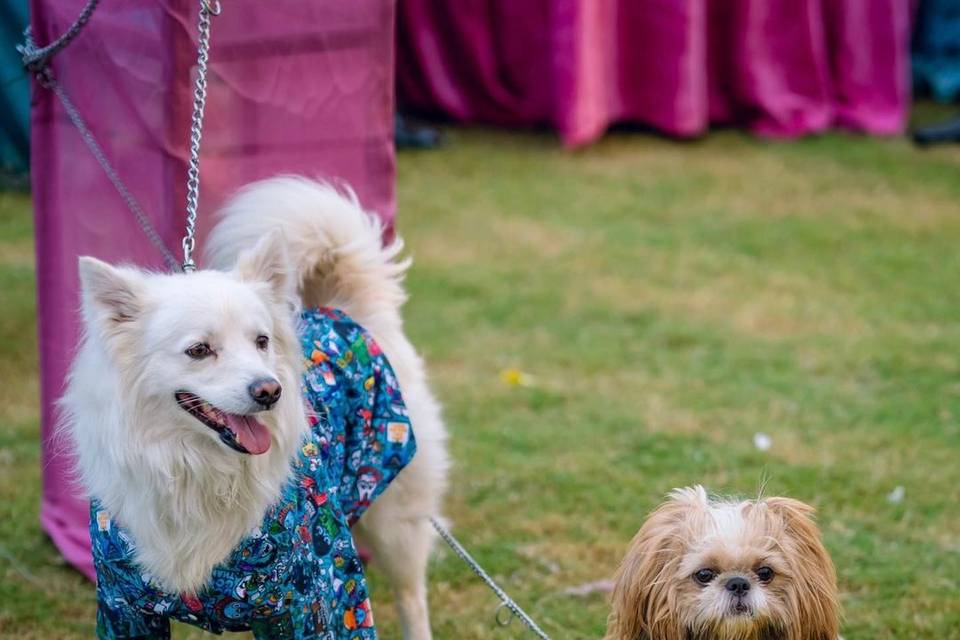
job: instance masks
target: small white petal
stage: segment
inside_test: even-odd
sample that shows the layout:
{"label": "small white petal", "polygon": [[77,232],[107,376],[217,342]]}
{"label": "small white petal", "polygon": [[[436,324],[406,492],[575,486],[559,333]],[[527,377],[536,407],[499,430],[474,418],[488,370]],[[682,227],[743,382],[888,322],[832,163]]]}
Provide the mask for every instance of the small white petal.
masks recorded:
{"label": "small white petal", "polygon": [[893,504],[898,504],[902,502],[905,496],[905,487],[898,485],[887,495],[887,501]]}
{"label": "small white petal", "polygon": [[762,432],[754,433],[753,441],[756,448],[761,451],[766,451],[770,449],[772,445],[772,438],[768,435]]}

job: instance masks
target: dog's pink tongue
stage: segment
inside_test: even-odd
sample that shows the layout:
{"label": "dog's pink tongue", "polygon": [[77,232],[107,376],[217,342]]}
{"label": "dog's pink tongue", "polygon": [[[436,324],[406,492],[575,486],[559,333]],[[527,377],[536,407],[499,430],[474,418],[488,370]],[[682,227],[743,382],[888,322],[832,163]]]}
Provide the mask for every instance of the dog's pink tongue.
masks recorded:
{"label": "dog's pink tongue", "polygon": [[227,425],[234,432],[237,442],[252,455],[261,454],[267,451],[270,447],[271,442],[269,430],[264,424],[257,420],[253,416],[245,415],[227,414]]}

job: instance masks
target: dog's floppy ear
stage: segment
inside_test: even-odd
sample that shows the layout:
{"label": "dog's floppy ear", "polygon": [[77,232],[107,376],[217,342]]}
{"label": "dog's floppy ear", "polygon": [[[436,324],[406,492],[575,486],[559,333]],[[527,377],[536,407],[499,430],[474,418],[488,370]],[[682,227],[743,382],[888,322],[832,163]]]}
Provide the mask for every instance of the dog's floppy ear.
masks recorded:
{"label": "dog's floppy ear", "polygon": [[278,229],[274,229],[258,241],[254,247],[241,253],[236,260],[235,271],[240,279],[246,282],[258,282],[267,284],[275,301],[280,302],[285,302],[294,298],[294,290],[295,284],[288,257],[282,232]]}
{"label": "dog's floppy ear", "polygon": [[789,640],[836,640],[839,630],[839,610],[835,568],[822,542],[820,532],[813,519],[815,510],[810,506],[794,499],[782,497],[774,497],[763,500],[769,510],[781,518],[786,531],[785,550],[796,580],[797,594],[796,602],[790,603],[795,609],[794,618],[798,621],[797,627],[788,634]]}
{"label": "dog's floppy ear", "polygon": [[108,332],[115,331],[136,320],[143,313],[142,279],[136,271],[126,268],[117,268],[95,258],[87,256],[79,257],[78,266],[82,297],[82,306],[88,325],[96,325]]}
{"label": "dog's floppy ear", "polygon": [[611,598],[611,608],[605,640],[684,640],[686,636],[677,609],[672,582],[682,555],[682,542],[677,530],[690,513],[705,506],[707,496],[701,487],[673,491],[668,500],[653,512],[636,535],[615,576],[615,585]]}

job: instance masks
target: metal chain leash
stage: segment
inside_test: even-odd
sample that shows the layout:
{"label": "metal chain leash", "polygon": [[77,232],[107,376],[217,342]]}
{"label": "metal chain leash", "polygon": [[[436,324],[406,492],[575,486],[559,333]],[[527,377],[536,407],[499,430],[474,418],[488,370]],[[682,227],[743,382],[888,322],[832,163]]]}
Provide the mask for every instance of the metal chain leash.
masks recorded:
{"label": "metal chain leash", "polygon": [[29,26],[25,32],[25,42],[17,47],[26,68],[35,75],[40,85],[53,91],[58,96],[69,119],[73,122],[85,143],[136,219],[138,224],[150,241],[160,250],[171,269],[181,268],[185,273],[197,270],[192,255],[195,248],[195,231],[199,198],[199,173],[200,147],[207,86],[206,78],[209,52],[211,16],[218,16],[222,10],[219,0],[200,0],[198,28],[198,48],[197,71],[190,135],[190,158],[188,168],[186,233],[182,241],[183,263],[177,262],[133,195],[125,186],[63,88],[55,79],[49,65],[52,58],[78,36],[93,14],[100,0],[88,0],[78,17],[64,33],[52,43],[39,49],[32,39]]}
{"label": "metal chain leash", "polygon": [[[440,536],[451,548],[494,593],[501,601],[496,614],[497,622],[502,626],[507,626],[516,615],[528,628],[542,640],[550,640],[550,638],[522,608],[508,595],[499,586],[449,531],[435,518],[431,517],[430,521]],[[500,612],[505,609],[511,614],[506,619],[501,619]]]}
{"label": "metal chain leash", "polygon": [[207,88],[206,78],[210,39],[211,16],[218,16],[221,11],[220,0],[200,0],[200,6],[198,28],[198,48],[197,69],[190,137],[190,159],[188,168],[186,233],[182,240],[183,258],[182,268],[184,272],[192,272],[197,269],[192,257],[195,246],[195,229],[199,200],[199,175],[200,149]]}

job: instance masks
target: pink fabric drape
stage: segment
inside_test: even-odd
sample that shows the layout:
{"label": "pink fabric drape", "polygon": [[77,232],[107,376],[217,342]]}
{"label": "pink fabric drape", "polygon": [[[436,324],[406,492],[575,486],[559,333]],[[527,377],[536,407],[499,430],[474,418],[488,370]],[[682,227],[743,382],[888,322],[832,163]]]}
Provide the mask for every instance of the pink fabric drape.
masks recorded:
{"label": "pink fabric drape", "polygon": [[667,134],[682,137],[701,135],[711,124],[742,126],[764,136],[790,138],[836,126],[877,134],[895,134],[904,128],[909,98],[909,42],[913,4],[910,0],[504,0],[400,0],[398,20],[398,90],[401,102],[413,109],[446,115],[457,120],[512,125],[548,125],[557,129],[566,145],[578,145],[597,139],[612,123],[627,122],[649,126]]}
{"label": "pink fabric drape", "polygon": [[[393,3],[374,0],[310,4],[293,0],[227,0],[213,25],[208,101],[202,148],[199,247],[212,222],[212,212],[227,194],[249,181],[283,172],[342,179],[353,186],[364,204],[391,222],[394,212],[393,95]],[[178,257],[183,225],[188,135],[196,54],[196,1],[162,0],[158,2],[103,2],[82,34],[53,61],[53,69],[131,192],[136,196],[169,247]],[[32,116],[32,176],[35,207],[44,479],[41,523],[68,561],[92,577],[86,504],[71,481],[69,450],[54,442],[55,406],[78,335],[77,255],[89,254],[111,262],[163,268],[160,252],[149,243],[51,92],[36,88]],[[83,0],[32,0],[33,31],[38,44],[45,44],[64,31],[80,11]]]}

